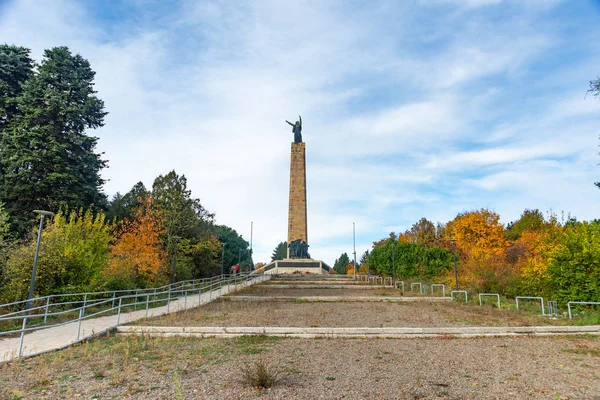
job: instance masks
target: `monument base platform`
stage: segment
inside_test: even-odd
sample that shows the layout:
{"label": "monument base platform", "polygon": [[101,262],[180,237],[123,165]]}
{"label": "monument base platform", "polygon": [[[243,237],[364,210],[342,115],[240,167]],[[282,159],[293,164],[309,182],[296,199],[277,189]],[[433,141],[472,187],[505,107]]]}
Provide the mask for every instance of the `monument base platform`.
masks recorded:
{"label": "monument base platform", "polygon": [[306,259],[297,259],[289,258],[291,259],[277,260],[272,262],[264,267],[264,273],[267,274],[328,274],[331,268],[324,262],[320,260]]}

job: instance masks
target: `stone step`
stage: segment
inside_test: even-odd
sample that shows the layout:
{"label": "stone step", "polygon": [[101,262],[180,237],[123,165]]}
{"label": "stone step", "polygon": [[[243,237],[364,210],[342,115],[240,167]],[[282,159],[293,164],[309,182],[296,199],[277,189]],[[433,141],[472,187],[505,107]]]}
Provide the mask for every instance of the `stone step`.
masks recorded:
{"label": "stone step", "polygon": [[394,288],[390,286],[374,285],[358,285],[336,284],[261,284],[259,285],[255,285],[256,287],[269,288],[293,288],[316,289],[363,289],[367,290],[374,289],[380,289],[385,288],[390,289]]}
{"label": "stone step", "polygon": [[339,284],[348,285],[358,285],[356,286],[365,285],[370,285],[366,282],[348,281],[339,280],[341,281],[336,280],[330,281],[332,280],[284,280],[275,278],[270,280],[266,285],[279,284],[311,284],[318,285],[316,284],[323,285]]}
{"label": "stone step", "polygon": [[410,296],[405,296],[401,297],[395,296],[394,297],[390,296],[302,296],[298,297],[290,296],[259,296],[229,295],[222,298],[233,301],[252,301],[256,302],[269,301],[294,302],[404,302],[427,301],[451,301],[451,297]]}
{"label": "stone step", "polygon": [[448,338],[518,336],[543,336],[566,335],[600,335],[600,326],[536,326],[514,327],[490,327],[486,326],[472,327],[431,327],[423,328],[377,327],[352,327],[346,328],[324,327],[165,327],[143,326],[119,326],[116,333],[122,335],[159,336],[163,337],[176,336],[199,337],[235,337],[251,335],[261,335],[306,338],[330,338],[341,337],[364,338],[420,338],[441,337]]}

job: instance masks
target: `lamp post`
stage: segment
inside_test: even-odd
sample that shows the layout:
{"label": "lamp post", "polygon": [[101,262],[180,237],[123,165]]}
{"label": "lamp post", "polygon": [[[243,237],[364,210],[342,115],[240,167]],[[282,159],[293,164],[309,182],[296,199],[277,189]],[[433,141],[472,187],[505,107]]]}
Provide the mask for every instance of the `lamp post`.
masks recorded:
{"label": "lamp post", "polygon": [[174,241],[174,253],[173,262],[172,279],[172,283],[175,283],[176,276],[177,256],[177,242],[179,239],[179,237],[177,236],[173,236],[172,238]]}
{"label": "lamp post", "polygon": [[370,282],[370,261],[369,250],[367,250],[367,258],[368,274],[368,282]]}
{"label": "lamp post", "polygon": [[40,215],[40,223],[38,233],[36,248],[33,267],[32,271],[32,275],[30,283],[30,288],[28,296],[27,309],[29,310],[31,307],[31,300],[33,297],[33,293],[35,284],[36,272],[37,267],[39,250],[41,242],[41,235],[43,227],[43,222],[46,215],[50,217],[55,215],[51,211],[37,210],[33,210],[33,212]]}
{"label": "lamp post", "polygon": [[356,257],[355,238],[355,224],[353,221],[353,244],[354,266],[353,270],[354,274],[354,278],[356,281],[356,272],[357,274],[356,267]]}
{"label": "lamp post", "polygon": [[449,239],[452,241],[453,245],[453,251],[454,267],[455,281],[456,289],[454,290],[458,291],[459,289],[458,279],[458,275],[456,263],[456,240],[454,239]]}
{"label": "lamp post", "polygon": [[395,280],[395,258],[394,245],[394,241],[392,241],[392,271],[393,283]]}
{"label": "lamp post", "polygon": [[224,250],[227,243],[223,242],[222,245],[222,274],[220,275],[224,275]]}

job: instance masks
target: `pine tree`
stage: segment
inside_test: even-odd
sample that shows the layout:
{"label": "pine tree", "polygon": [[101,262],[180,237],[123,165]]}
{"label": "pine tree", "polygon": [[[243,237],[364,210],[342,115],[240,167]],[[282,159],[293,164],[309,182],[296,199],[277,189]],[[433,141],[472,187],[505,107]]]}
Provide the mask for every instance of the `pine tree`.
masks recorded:
{"label": "pine tree", "polygon": [[67,47],[58,47],[46,51],[38,72],[23,83],[22,92],[14,99],[18,111],[8,123],[0,139],[0,198],[5,202],[12,221],[11,231],[21,234],[29,230],[34,216],[30,211],[41,208],[56,211],[65,206],[73,209],[104,206],[106,199],[100,189],[104,182],[100,176],[101,169],[106,167],[106,162],[94,151],[97,143],[97,137],[86,136],[86,130],[102,127],[105,114],[103,101],[96,97],[93,89],[95,72],[90,68],[90,63],[79,55],[73,56]]}
{"label": "pine tree", "polygon": [[287,258],[287,241],[285,241],[279,243],[274,250],[271,259],[271,261],[282,260],[286,258]]}
{"label": "pine tree", "polygon": [[351,262],[347,253],[343,253],[340,257],[340,258],[335,260],[334,267],[333,267],[335,271],[339,274],[346,274],[346,266]]}
{"label": "pine tree", "polygon": [[34,62],[29,56],[30,50],[25,48],[6,44],[0,46],[0,137],[6,126],[18,112],[16,101],[16,97],[21,94],[23,85],[33,74]]}

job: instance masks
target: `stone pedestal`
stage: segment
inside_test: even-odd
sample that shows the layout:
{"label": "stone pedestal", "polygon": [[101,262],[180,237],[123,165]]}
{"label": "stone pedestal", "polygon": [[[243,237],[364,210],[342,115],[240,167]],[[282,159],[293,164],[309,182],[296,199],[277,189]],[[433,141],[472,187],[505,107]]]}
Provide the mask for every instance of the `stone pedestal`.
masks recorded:
{"label": "stone pedestal", "polygon": [[275,274],[279,275],[284,274],[329,274],[330,268],[327,264],[320,260],[306,259],[286,259],[282,260],[277,260],[270,263],[264,267],[263,272],[265,274]]}
{"label": "stone pedestal", "polygon": [[[305,143],[292,142],[291,148],[290,183],[289,202],[288,225],[288,233],[287,244],[299,239],[308,242],[307,231],[307,214],[306,191],[306,170]],[[288,249],[288,259],[289,257],[289,247]]]}

